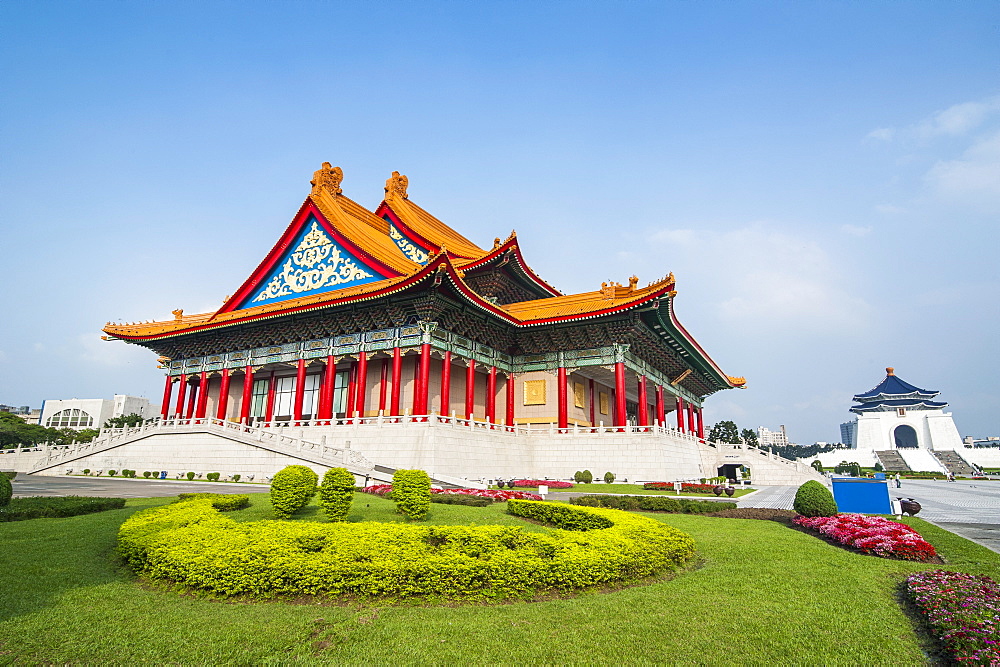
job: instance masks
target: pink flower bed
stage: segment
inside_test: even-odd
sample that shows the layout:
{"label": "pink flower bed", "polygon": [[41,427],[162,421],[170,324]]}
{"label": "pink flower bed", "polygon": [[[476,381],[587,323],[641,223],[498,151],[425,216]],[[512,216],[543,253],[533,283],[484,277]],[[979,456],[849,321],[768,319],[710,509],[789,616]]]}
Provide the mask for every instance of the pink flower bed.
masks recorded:
{"label": "pink flower bed", "polygon": [[[487,498],[500,502],[511,499],[528,500],[542,500],[541,496],[528,492],[511,490],[479,489],[432,489],[432,494],[453,495],[466,495]],[[386,497],[392,490],[391,484],[381,484],[364,487],[363,492]]]}
{"label": "pink flower bed", "polygon": [[906,580],[906,593],[926,618],[931,630],[942,642],[945,648],[956,662],[977,665],[1000,665],[1000,584],[988,577],[940,570],[916,573]]}
{"label": "pink flower bed", "polygon": [[519,487],[536,488],[542,485],[547,485],[550,489],[563,488],[573,488],[573,484],[569,482],[550,480],[532,480],[523,479],[519,480],[514,480],[514,486]]}
{"label": "pink flower bed", "polygon": [[909,526],[880,517],[871,517],[858,514],[840,514],[833,517],[795,517],[794,523],[816,531],[841,543],[855,548],[866,554],[884,557],[925,562],[937,556],[933,546],[927,542]]}

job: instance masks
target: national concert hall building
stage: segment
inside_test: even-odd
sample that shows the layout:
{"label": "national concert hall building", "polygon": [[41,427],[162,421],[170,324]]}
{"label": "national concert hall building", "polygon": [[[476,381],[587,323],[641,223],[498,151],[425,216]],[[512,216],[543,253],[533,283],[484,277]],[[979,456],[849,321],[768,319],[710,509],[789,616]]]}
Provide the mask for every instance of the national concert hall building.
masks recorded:
{"label": "national concert hall building", "polygon": [[112,464],[135,456],[129,469],[201,466],[215,470],[267,475],[292,459],[318,467],[347,464],[360,476],[377,477],[386,470],[420,467],[446,482],[455,478],[483,480],[516,476],[565,478],[581,468],[635,480],[713,476],[726,464],[809,476],[801,467],[761,452],[706,444],[702,404],[714,392],[744,386],[745,379],[724,374],[674,314],[675,282],[672,273],[643,287],[633,275],[625,284],[604,283],[595,291],[565,295],[539,277],[525,261],[515,233],[482,249],[409,199],[407,178],[395,171],[386,183],[384,200],[372,212],[342,194],[342,169],[325,164],[314,174],[311,192],[264,260],[215,313],[187,314],[178,308],[167,321],[105,325],[105,338],[140,345],[156,352],[165,371],[161,419],[135,432],[110,433],[87,454],[60,457],[48,468],[65,467],[77,459]]}

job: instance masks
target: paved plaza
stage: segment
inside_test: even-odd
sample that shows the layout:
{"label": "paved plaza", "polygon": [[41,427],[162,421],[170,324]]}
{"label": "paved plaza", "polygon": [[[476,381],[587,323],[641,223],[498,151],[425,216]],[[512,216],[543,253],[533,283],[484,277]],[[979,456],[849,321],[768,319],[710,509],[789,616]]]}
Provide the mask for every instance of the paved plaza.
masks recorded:
{"label": "paved plaza", "polygon": [[13,482],[13,493],[15,497],[39,496],[56,496],[73,495],[128,498],[145,497],[163,497],[172,496],[182,493],[204,492],[223,493],[259,493],[269,491],[270,485],[251,483],[195,482],[172,480],[153,480],[124,478],[87,477],[32,476],[19,474]]}

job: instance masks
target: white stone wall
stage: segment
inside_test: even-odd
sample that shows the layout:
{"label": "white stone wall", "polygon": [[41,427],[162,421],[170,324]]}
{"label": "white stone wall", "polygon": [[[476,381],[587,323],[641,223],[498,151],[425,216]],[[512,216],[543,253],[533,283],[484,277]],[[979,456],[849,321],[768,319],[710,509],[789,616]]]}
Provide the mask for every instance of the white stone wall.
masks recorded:
{"label": "white stone wall", "polygon": [[913,427],[916,433],[918,447],[924,449],[953,449],[963,446],[951,413],[945,413],[941,410],[908,410],[904,416],[900,416],[895,412],[883,412],[867,413],[860,415],[857,421],[857,450],[882,450],[895,449],[893,433],[896,427],[904,424]]}

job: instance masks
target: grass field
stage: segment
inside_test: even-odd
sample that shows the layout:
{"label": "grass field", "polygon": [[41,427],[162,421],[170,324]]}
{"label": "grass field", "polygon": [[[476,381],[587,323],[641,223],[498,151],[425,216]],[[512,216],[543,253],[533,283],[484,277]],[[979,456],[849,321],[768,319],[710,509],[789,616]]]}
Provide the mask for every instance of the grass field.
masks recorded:
{"label": "grass field", "polygon": [[[856,555],[775,522],[679,515],[649,514],[694,536],[701,562],[674,578],[636,587],[543,602],[443,607],[220,602],[180,595],[143,584],[118,564],[113,555],[117,527],[130,513],[171,499],[131,499],[125,509],[65,519],[42,519],[0,525],[0,573],[0,663],[212,663],[273,664],[286,662],[520,664],[588,662],[602,664],[683,663],[708,664],[926,664],[925,644],[899,602],[899,584],[908,573],[934,566]],[[999,576],[1000,555],[916,519],[910,521],[949,561],[947,568]],[[429,516],[432,523],[509,523],[545,531],[504,514],[502,504],[485,508],[433,505]],[[388,500],[357,494],[351,519],[402,521]],[[269,517],[268,496],[255,494],[253,507],[230,515],[249,521]],[[319,520],[323,517],[314,506],[301,518]]]}

